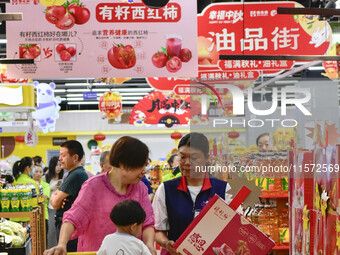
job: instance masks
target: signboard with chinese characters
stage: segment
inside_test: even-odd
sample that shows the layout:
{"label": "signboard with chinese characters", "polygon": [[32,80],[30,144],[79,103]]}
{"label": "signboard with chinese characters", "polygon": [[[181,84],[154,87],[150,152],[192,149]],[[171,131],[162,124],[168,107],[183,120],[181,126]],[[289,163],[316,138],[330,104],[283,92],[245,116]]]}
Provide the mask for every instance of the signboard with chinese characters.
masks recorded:
{"label": "signboard with chinese characters", "polygon": [[210,255],[211,254],[221,255],[228,254],[248,254],[264,255],[269,253],[274,245],[274,242],[256,228],[245,218],[236,212],[222,199],[216,195],[215,195],[192,222],[177,240],[174,246],[180,254]]}
{"label": "signboard with chinese characters", "polygon": [[221,79],[228,80],[228,76],[224,73],[232,71],[265,70],[265,72],[275,72],[285,69],[289,69],[294,65],[294,61],[239,60],[219,60],[219,54],[228,55],[324,55],[328,50],[332,33],[331,29],[328,23],[324,21],[319,21],[318,16],[302,15],[277,15],[277,7],[303,7],[295,2],[267,2],[253,3],[220,3],[208,5],[198,17],[198,46],[199,76],[202,80]]}
{"label": "signboard with chinese characters", "polygon": [[46,7],[37,1],[12,0],[6,7],[6,12],[23,12],[23,21],[7,22],[7,31],[11,31],[7,37],[7,56],[13,58],[34,59],[35,64],[15,65],[8,66],[8,78],[40,78],[105,77],[197,77],[197,5],[196,0],[170,0],[165,7],[158,9],[149,8],[143,4],[141,0],[136,0],[131,3],[118,0],[103,0],[99,1],[91,0],[69,3],[59,6],[52,6]]}
{"label": "signboard with chinese characters", "polygon": [[137,126],[147,124],[163,124],[167,127],[172,127],[175,123],[175,125],[184,124],[188,124],[190,116],[190,97],[179,97],[175,95],[171,94],[166,95],[161,92],[157,91],[156,92],[152,92],[139,101],[134,107],[130,115],[129,124],[133,124]]}

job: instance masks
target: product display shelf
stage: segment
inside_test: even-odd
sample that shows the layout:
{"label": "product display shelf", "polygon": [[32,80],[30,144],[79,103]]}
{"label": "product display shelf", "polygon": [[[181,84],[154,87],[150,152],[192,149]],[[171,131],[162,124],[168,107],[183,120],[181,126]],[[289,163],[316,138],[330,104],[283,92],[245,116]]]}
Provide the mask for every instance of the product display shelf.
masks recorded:
{"label": "product display shelf", "polygon": [[46,248],[46,235],[44,209],[44,203],[40,204],[39,203],[39,207],[29,212],[0,212],[0,218],[22,218],[29,217],[30,219],[31,232],[32,246],[32,251],[31,255],[42,255],[44,251]]}

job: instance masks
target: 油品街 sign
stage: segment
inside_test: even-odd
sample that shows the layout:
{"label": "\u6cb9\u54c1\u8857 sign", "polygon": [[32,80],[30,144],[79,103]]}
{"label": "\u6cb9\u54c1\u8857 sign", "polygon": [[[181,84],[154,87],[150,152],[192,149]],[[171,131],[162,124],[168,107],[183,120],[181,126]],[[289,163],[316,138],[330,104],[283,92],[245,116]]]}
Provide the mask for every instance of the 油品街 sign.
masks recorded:
{"label": "\u6cb9\u54c1\u8857 sign", "polygon": [[[8,39],[7,48],[7,58],[34,59],[34,64],[20,64],[8,66],[8,78],[45,78],[96,77],[197,77],[197,5],[196,0],[170,0],[165,7],[158,9],[149,8],[140,0],[136,0],[132,2],[116,0],[74,0],[67,2],[60,0],[49,1],[44,0],[33,1],[12,0],[6,7],[6,12],[23,12],[23,20],[7,22]],[[48,1],[52,5],[46,7]]]}
{"label": "\u6cb9\u54c1\u8857 sign", "polygon": [[209,5],[202,13],[198,15],[198,45],[199,77],[203,79],[228,79],[228,72],[232,71],[253,70],[263,70],[266,72],[277,72],[278,70],[289,69],[294,65],[294,61],[264,60],[219,60],[219,55],[324,55],[329,49],[332,32],[329,24],[325,21],[319,21],[319,16],[303,15],[283,15],[277,14],[277,7],[303,7],[295,2],[266,2],[256,3],[219,3]]}

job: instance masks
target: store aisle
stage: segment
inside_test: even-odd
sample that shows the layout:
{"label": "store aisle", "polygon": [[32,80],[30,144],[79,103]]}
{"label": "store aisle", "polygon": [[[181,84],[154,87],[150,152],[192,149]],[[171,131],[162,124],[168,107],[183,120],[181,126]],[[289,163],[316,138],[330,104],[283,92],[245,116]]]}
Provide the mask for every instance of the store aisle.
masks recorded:
{"label": "store aisle", "polygon": [[51,248],[52,247],[57,245],[56,232],[55,225],[55,221],[54,217],[55,213],[55,210],[48,208],[49,218],[48,222],[49,226],[48,235],[47,249]]}

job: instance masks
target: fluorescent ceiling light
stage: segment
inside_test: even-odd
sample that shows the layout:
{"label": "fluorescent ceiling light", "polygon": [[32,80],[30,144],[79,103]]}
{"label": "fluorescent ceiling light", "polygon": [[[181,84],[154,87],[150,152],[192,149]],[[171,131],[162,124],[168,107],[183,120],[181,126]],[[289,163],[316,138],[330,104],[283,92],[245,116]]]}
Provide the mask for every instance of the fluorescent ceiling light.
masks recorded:
{"label": "fluorescent ceiling light", "polygon": [[66,97],[83,97],[83,94],[66,94]]}
{"label": "fluorescent ceiling light", "polygon": [[67,102],[67,104],[72,105],[98,105],[98,102],[91,101],[87,102],[81,101],[83,102]]}
{"label": "fluorescent ceiling light", "polygon": [[312,66],[307,68],[309,69],[307,70],[324,70],[324,67],[322,66]]}
{"label": "fluorescent ceiling light", "polygon": [[53,91],[56,93],[61,93],[66,92],[66,89],[54,89]]}
{"label": "fluorescent ceiling light", "polygon": [[141,92],[149,92],[154,90],[154,88],[129,88],[127,89],[113,89],[113,91],[122,92],[128,92],[132,93],[132,91]]}
{"label": "fluorescent ceiling light", "polygon": [[82,98],[67,98],[68,101],[77,101],[82,100]]}
{"label": "fluorescent ceiling light", "polygon": [[7,40],[5,39],[0,39],[0,43],[2,44],[6,44],[7,42]]}
{"label": "fluorescent ceiling light", "polygon": [[89,89],[67,89],[67,92],[88,92],[91,90]]}
{"label": "fluorescent ceiling light", "polygon": [[148,94],[149,93],[140,93],[136,92],[138,93],[130,92],[132,93],[120,93],[121,96],[144,96]]}
{"label": "fluorescent ceiling light", "polygon": [[65,83],[65,86],[89,86],[92,84],[86,83]]}
{"label": "fluorescent ceiling light", "polygon": [[289,84],[296,83],[299,81],[297,80],[278,80],[280,81],[275,81],[275,84]]}
{"label": "fluorescent ceiling light", "polygon": [[111,90],[108,88],[104,89],[92,89],[93,92],[108,92]]}
{"label": "fluorescent ceiling light", "polygon": [[[68,102],[69,105],[95,105],[97,104],[98,106],[98,102],[92,101],[80,101],[76,102]],[[134,105],[138,103],[138,101],[122,101],[122,104],[128,105],[126,104],[132,104]]]}
{"label": "fluorescent ceiling light", "polygon": [[123,97],[124,100],[139,100],[143,98],[144,97]]}

